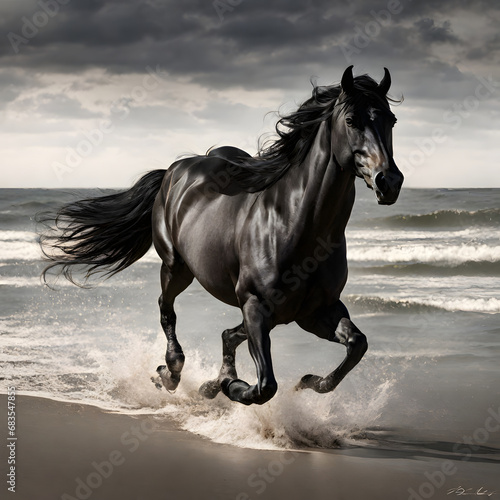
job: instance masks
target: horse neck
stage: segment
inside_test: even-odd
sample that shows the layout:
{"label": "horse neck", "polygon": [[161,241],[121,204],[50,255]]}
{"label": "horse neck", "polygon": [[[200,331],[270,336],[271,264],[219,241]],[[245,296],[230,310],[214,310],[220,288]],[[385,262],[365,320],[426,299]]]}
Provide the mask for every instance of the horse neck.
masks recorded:
{"label": "horse neck", "polygon": [[344,237],[344,231],[350,215],[354,201],[354,175],[341,169],[332,153],[331,134],[327,123],[323,122],[320,126],[314,142],[304,162],[291,168],[269,191],[274,191],[273,196],[274,202],[278,201],[290,236],[296,243],[300,240],[308,240],[311,244],[316,245],[318,238],[329,239],[340,243]]}

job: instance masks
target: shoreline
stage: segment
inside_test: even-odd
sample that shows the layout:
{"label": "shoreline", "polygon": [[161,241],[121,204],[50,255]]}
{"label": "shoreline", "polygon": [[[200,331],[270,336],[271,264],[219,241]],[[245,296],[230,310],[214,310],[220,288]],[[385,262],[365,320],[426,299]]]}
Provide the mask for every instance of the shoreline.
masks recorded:
{"label": "shoreline", "polygon": [[[219,500],[283,499],[292,500],[343,500],[407,500],[454,498],[456,494],[448,494],[450,489],[460,487],[492,492],[500,488],[495,460],[469,461],[447,458],[445,453],[440,455],[410,454],[363,448],[324,450],[311,449],[282,451],[258,450],[218,444],[180,429],[166,418],[158,418],[152,415],[130,415],[109,412],[93,406],[18,394],[15,399],[15,497],[19,500],[110,500],[117,498],[128,500],[163,498],[178,500],[196,499]],[[0,407],[3,415],[7,415],[7,394],[0,394]],[[2,453],[0,470],[7,467],[7,457]],[[2,436],[7,433],[7,420],[3,417]],[[2,487],[8,493],[8,483],[4,481]]]}

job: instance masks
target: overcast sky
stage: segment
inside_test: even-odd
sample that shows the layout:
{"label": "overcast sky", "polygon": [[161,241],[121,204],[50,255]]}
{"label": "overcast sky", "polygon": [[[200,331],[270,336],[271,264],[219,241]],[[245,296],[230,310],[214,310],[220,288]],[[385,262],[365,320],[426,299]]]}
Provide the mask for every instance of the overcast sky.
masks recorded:
{"label": "overcast sky", "polygon": [[395,129],[395,161],[406,175],[406,187],[500,187],[499,145],[500,141],[500,2],[496,0],[215,0],[2,0],[0,7],[0,115],[1,187],[125,187],[147,170],[168,167],[181,153],[204,153],[210,146],[232,144],[255,154],[260,134],[272,131],[277,116],[271,112],[292,110],[311,94],[311,76],[322,86],[337,83],[347,65],[354,64],[354,74],[367,73],[379,81],[385,65],[391,71],[393,83],[390,93],[397,98],[404,94],[404,102],[393,109],[399,120]]}

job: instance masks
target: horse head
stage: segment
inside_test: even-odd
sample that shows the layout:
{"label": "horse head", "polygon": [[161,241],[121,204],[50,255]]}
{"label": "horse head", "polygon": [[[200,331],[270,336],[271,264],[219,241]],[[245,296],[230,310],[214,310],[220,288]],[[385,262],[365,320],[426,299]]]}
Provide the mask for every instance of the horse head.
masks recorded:
{"label": "horse head", "polygon": [[352,65],[344,71],[341,82],[341,92],[335,106],[334,119],[332,123],[333,135],[332,149],[336,159],[342,169],[352,171],[355,175],[364,179],[368,187],[374,190],[379,204],[390,205],[396,202],[404,179],[403,175],[397,167],[393,158],[392,131],[396,119],[389,106],[388,100],[386,96],[391,84],[391,77],[389,71],[385,68],[385,75],[379,84],[369,77],[365,75],[353,78]]}

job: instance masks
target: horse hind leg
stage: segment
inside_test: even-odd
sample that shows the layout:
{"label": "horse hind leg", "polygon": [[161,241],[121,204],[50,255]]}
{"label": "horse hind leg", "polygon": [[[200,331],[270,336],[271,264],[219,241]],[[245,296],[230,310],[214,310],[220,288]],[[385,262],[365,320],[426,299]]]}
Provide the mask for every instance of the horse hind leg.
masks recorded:
{"label": "horse hind leg", "polygon": [[175,391],[180,381],[182,369],[184,365],[185,357],[182,348],[177,339],[175,330],[176,324],[176,315],[173,309],[173,304],[165,304],[162,296],[160,296],[159,301],[161,324],[167,339],[167,349],[165,357],[166,365],[161,365],[157,367],[158,377],[152,379],[158,389],[164,386],[167,391],[171,392]]}
{"label": "horse hind leg", "polygon": [[221,390],[221,382],[225,379],[238,379],[235,364],[235,360],[236,350],[239,345],[247,339],[243,323],[242,323],[234,328],[225,330],[222,334],[223,354],[223,362],[217,379],[211,380],[206,382],[200,387],[199,392],[201,395],[209,399],[214,399]]}
{"label": "horse hind leg", "polygon": [[182,348],[177,339],[176,332],[176,315],[174,309],[174,304],[175,298],[191,284],[193,276],[185,264],[177,261],[171,266],[167,266],[164,262],[161,269],[161,277],[162,293],[159,298],[160,316],[160,322],[167,339],[167,349],[165,357],[166,365],[160,365],[157,369],[158,377],[153,377],[152,380],[155,384],[157,388],[165,387],[167,391],[171,392],[175,391],[180,381],[182,369],[184,365],[185,357]]}

